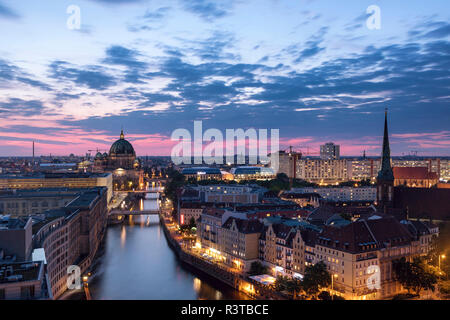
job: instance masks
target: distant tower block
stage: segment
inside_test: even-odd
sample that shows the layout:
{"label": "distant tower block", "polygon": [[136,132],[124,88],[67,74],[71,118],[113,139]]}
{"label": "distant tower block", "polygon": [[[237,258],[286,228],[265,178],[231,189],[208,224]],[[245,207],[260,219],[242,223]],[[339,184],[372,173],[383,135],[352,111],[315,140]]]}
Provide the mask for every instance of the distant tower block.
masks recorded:
{"label": "distant tower block", "polygon": [[324,160],[335,160],[340,159],[340,146],[335,144],[331,142],[325,144],[320,146],[320,158]]}

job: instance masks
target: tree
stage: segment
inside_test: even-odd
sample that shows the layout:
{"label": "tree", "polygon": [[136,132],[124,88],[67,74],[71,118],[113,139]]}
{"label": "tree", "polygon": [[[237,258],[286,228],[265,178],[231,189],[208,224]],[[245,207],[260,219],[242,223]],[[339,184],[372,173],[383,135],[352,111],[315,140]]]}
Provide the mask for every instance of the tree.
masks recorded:
{"label": "tree", "polygon": [[274,284],[274,287],[277,292],[281,292],[286,290],[288,278],[280,275],[279,276],[278,275]]}
{"label": "tree", "polygon": [[185,179],[184,175],[179,172],[175,170],[172,170],[168,172],[169,178],[169,180],[166,186],[165,191],[165,195],[175,204],[177,203],[178,197],[177,193],[179,188],[181,188],[185,183]]}
{"label": "tree", "polygon": [[406,261],[405,257],[400,259],[393,261],[393,269],[396,279],[401,283],[403,287],[407,289],[410,294],[412,290],[415,294],[420,295],[421,290],[431,290],[434,292],[436,283],[438,278],[434,270],[425,263],[423,258],[415,258],[412,262]]}
{"label": "tree", "polygon": [[319,295],[318,296],[319,299],[324,300],[331,300],[332,298],[329,292],[327,291],[321,291]]}
{"label": "tree", "polygon": [[320,262],[306,267],[304,277],[301,283],[302,288],[307,294],[311,296],[316,297],[321,288],[328,287],[331,283],[331,276],[327,269],[327,267],[324,262]]}
{"label": "tree", "polygon": [[288,278],[290,277],[284,276],[278,276],[275,282],[274,287],[275,285],[275,290],[279,292],[286,292],[294,296],[295,296],[295,294],[301,290],[301,284],[299,280]]}
{"label": "tree", "polygon": [[295,188],[312,187],[317,187],[318,185],[319,184],[309,182],[305,180],[299,179],[293,179],[293,183],[292,187]]}
{"label": "tree", "polygon": [[290,188],[290,182],[288,176],[284,173],[278,173],[275,179],[269,181],[267,186],[266,186],[269,190],[277,192],[284,190],[289,190]]}
{"label": "tree", "polygon": [[191,217],[190,221],[189,222],[189,227],[190,229],[195,228],[196,228],[196,223],[194,217]]}
{"label": "tree", "polygon": [[250,275],[258,275],[265,274],[268,272],[268,268],[261,264],[260,262],[256,261],[251,264],[250,269],[248,273]]}

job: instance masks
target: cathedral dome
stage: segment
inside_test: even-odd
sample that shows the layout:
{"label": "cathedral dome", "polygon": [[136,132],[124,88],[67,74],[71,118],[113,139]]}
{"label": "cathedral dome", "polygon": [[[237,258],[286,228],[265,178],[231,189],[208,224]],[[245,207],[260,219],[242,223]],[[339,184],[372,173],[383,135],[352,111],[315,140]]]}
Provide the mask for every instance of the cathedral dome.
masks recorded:
{"label": "cathedral dome", "polygon": [[110,149],[109,154],[112,155],[130,155],[134,156],[135,155],[135,151],[133,147],[130,142],[126,141],[124,137],[123,130],[121,132],[120,139],[113,143],[113,144]]}
{"label": "cathedral dome", "polygon": [[97,160],[101,160],[103,157],[103,155],[99,152],[98,151],[94,159]]}

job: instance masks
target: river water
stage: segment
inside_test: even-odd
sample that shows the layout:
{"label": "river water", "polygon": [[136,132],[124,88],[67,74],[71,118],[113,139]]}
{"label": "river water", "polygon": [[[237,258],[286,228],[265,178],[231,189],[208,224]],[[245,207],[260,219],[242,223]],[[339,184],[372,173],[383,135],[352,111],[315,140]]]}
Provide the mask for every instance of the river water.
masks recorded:
{"label": "river water", "polygon": [[[134,299],[138,300],[151,299],[172,299],[176,300],[189,299],[206,299],[210,300],[225,299],[246,299],[243,295],[231,288],[209,277],[199,273],[179,261],[168,245],[157,215],[145,215],[134,217],[123,224],[108,227],[105,239],[103,254],[99,258],[94,272],[94,276],[89,284],[92,299]],[[145,210],[158,209],[159,201],[156,194],[148,194],[146,200],[141,200],[140,207]]]}

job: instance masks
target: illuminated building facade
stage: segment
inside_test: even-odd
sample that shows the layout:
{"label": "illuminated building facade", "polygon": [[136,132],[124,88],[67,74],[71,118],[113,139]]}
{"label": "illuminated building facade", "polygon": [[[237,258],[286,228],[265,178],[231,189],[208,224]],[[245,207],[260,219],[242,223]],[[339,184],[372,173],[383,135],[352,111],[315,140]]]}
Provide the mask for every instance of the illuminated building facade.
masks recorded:
{"label": "illuminated building facade", "polygon": [[439,182],[438,175],[434,172],[430,172],[427,167],[393,167],[394,179],[394,186],[403,186],[417,188],[430,188],[434,186]]}
{"label": "illuminated building facade", "polygon": [[325,144],[320,146],[320,158],[324,160],[328,160],[339,159],[340,157],[340,146],[335,144],[331,142]]}
{"label": "illuminated building facade", "polygon": [[51,188],[80,188],[103,187],[107,187],[107,198],[109,202],[112,197],[113,191],[113,177],[111,173],[64,173],[60,174],[52,173],[35,173],[31,174],[22,175],[10,174],[0,175],[0,190],[11,189],[28,189]]}
{"label": "illuminated building facade", "polygon": [[349,180],[348,173],[347,160],[333,160],[311,159],[302,159],[297,161],[295,178],[313,182],[321,184],[333,184]]}
{"label": "illuminated building facade", "polygon": [[114,190],[123,190],[144,189],[144,174],[142,169],[141,171],[139,161],[136,157],[135,151],[131,143],[127,140],[126,140],[122,129],[119,139],[113,143],[108,153],[97,153],[94,160],[94,172],[112,172],[113,176],[113,182]]}
{"label": "illuminated building facade", "polygon": [[77,197],[66,206],[62,208],[49,210],[44,213],[45,219],[33,225],[33,243],[35,248],[43,248],[45,253],[47,264],[47,275],[51,289],[53,299],[60,297],[67,289],[67,267],[71,265],[76,265],[80,267],[81,274],[85,273],[91,264],[98,249],[106,228],[107,216],[107,209],[106,188],[93,188],[88,189]]}

